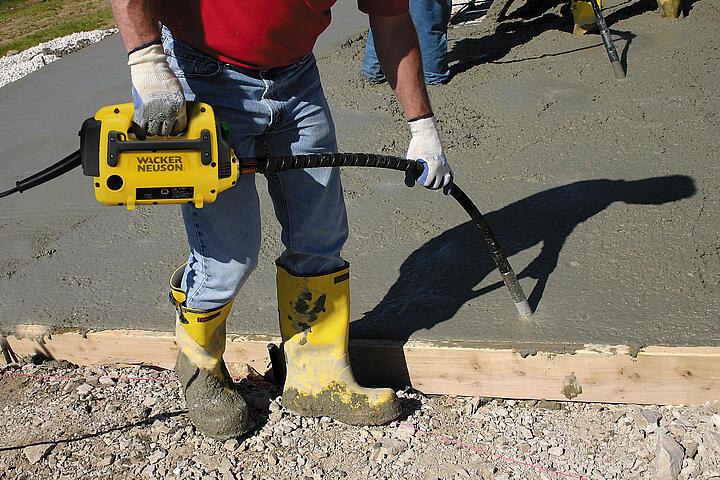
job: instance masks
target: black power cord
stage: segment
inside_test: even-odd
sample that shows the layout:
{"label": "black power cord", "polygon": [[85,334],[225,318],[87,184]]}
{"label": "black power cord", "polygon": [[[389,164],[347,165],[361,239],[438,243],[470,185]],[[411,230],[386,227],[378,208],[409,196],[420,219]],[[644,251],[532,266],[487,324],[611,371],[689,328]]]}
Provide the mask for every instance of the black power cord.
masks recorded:
{"label": "black power cord", "polygon": [[19,191],[17,187],[14,187],[4,192],[0,192],[0,198],[2,198],[10,195]]}
{"label": "black power cord", "polygon": [[0,192],[0,198],[8,196],[14,193],[22,192],[41,184],[45,183],[66,173],[81,165],[81,155],[79,149],[51,166],[31,176],[16,182],[16,186],[4,192]]}

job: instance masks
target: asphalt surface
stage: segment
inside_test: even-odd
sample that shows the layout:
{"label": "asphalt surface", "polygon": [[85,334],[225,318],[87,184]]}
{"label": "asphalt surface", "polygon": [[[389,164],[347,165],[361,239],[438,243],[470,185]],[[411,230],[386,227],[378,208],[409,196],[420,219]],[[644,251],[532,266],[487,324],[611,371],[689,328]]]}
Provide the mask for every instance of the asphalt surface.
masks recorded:
{"label": "asphalt surface", "polygon": [[[711,32],[720,16],[709,0],[695,2],[686,20],[666,22],[644,2],[611,8],[609,17],[617,31],[632,32],[631,42],[620,39],[617,44],[631,63],[625,84],[614,83],[597,37],[577,38],[562,31],[562,19],[522,12],[517,31],[485,38],[471,26],[451,32],[456,76],[449,85],[430,89],[446,145],[460,184],[487,214],[538,312],[533,320],[520,322],[476,231],[454,201],[438,194],[402,186],[402,174],[345,170],[345,186],[352,231],[345,253],[353,266],[353,337],[400,340],[419,339],[568,348],[585,343],[647,345],[719,345],[720,219],[717,211],[720,156],[717,147],[718,51]],[[178,207],[141,208],[135,211],[101,206],[94,201],[90,180],[77,171],[37,189],[0,200],[0,330],[24,323],[88,329],[131,328],[167,331],[173,328],[173,313],[167,301],[167,277],[187,253]],[[121,41],[116,34],[0,89],[0,188],[41,169],[78,147],[78,126],[100,106],[128,100],[129,86]],[[336,11],[336,29],[317,51],[342,150],[403,154],[408,136],[387,86],[369,87],[356,79],[363,43],[358,37],[330,48],[331,41],[359,31],[367,20],[350,12],[351,1]],[[273,260],[281,252],[278,230],[262,178],[258,180],[263,208],[264,240],[260,265],[237,299],[228,329],[233,333],[277,334]]]}

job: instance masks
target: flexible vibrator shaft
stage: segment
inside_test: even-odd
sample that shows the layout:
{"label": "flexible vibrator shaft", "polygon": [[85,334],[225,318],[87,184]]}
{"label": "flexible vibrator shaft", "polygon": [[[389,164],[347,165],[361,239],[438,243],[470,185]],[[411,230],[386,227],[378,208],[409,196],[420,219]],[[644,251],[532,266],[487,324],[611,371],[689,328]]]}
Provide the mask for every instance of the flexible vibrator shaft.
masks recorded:
{"label": "flexible vibrator shaft", "polygon": [[[420,162],[400,157],[383,155],[356,153],[330,153],[326,154],[298,155],[284,155],[268,157],[255,157],[239,158],[239,174],[258,173],[271,173],[294,169],[326,167],[362,167],[381,168],[409,172],[417,178],[423,173],[424,165]],[[480,211],[465,193],[457,184],[453,184],[450,194],[466,212],[479,229],[488,246],[491,255],[509,292],[520,318],[527,318],[533,313],[526,296],[516,276],[492,230]]]}

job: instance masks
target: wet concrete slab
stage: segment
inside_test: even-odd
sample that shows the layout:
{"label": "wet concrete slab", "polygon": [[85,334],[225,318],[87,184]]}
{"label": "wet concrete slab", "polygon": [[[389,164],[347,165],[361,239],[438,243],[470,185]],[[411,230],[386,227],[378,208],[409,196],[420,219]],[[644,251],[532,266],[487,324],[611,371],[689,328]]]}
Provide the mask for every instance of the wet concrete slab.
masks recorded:
{"label": "wet concrete slab", "polygon": [[[718,212],[720,160],[717,144],[718,78],[708,62],[718,55],[703,38],[719,15],[702,0],[682,23],[662,22],[656,12],[611,9],[610,17],[616,27],[633,33],[633,42],[617,42],[630,61],[628,82],[615,84],[597,37],[576,38],[558,29],[559,21],[523,19],[532,36],[513,33],[487,38],[469,27],[451,32],[452,59],[457,75],[448,86],[430,88],[446,146],[460,184],[487,215],[538,312],[533,320],[520,322],[476,230],[453,200],[421,189],[406,189],[401,174],[345,169],[344,180],[352,234],[344,254],[352,264],[352,335],[360,338],[448,340],[521,345],[629,344],[636,345],[719,345],[720,216]],[[96,205],[89,180],[78,171],[37,189],[0,200],[0,329],[23,323],[94,329],[125,328],[169,331],[173,327],[173,312],[167,300],[167,277],[187,253],[178,207],[141,208],[134,212]],[[0,188],[41,169],[76,148],[79,125],[100,106],[128,100],[129,86],[121,41],[116,35],[58,61],[0,90]],[[369,87],[357,79],[363,41],[355,39],[329,48],[333,41],[361,29],[365,18],[357,15],[318,48],[319,64],[337,125],[341,150],[403,154],[409,137],[387,86]],[[264,234],[260,265],[238,297],[230,323],[230,332],[277,334],[273,260],[282,249],[264,179],[259,176]]]}

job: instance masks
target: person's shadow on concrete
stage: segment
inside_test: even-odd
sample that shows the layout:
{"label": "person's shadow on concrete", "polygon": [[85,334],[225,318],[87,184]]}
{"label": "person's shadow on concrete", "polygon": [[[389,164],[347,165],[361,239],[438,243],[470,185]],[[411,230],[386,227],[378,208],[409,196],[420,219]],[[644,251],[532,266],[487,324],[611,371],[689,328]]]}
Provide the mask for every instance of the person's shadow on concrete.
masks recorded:
{"label": "person's shadow on concrete", "polygon": [[[474,223],[468,221],[437,236],[412,253],[401,265],[399,278],[379,303],[362,317],[351,324],[351,338],[385,339],[406,342],[415,331],[430,328],[453,317],[465,303],[497,288],[504,288],[501,281],[481,289],[475,289],[495,268],[482,236]],[[682,174],[631,181],[601,179],[576,182],[546,190],[530,196],[485,215],[507,257],[541,244],[541,252],[528,266],[518,273],[518,277],[535,279],[536,283],[528,298],[533,308],[537,310],[550,276],[557,267],[560,254],[566,241],[576,227],[616,202],[638,205],[658,205],[691,197],[696,191],[693,179]],[[508,313],[513,312],[511,301],[508,296]]]}

